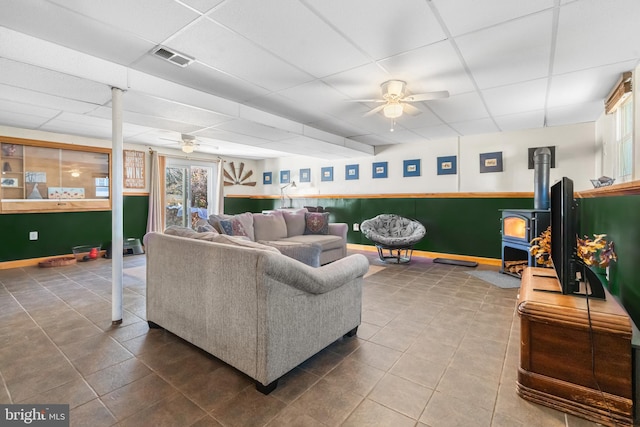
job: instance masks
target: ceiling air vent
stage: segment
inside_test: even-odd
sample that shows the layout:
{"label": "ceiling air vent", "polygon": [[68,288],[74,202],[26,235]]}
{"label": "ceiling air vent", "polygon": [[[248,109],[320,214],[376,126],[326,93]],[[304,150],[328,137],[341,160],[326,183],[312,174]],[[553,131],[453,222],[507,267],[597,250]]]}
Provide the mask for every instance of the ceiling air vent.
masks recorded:
{"label": "ceiling air vent", "polygon": [[185,55],[177,52],[162,46],[158,46],[152,50],[152,54],[168,61],[172,63],[181,67],[185,67],[195,60],[194,59]]}

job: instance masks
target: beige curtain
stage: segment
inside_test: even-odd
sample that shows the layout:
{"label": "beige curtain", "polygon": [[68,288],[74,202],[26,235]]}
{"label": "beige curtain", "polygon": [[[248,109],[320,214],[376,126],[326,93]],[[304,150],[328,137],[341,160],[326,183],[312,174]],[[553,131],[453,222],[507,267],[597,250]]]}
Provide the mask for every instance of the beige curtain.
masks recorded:
{"label": "beige curtain", "polygon": [[217,203],[216,203],[218,210],[217,214],[224,214],[224,160],[220,159],[218,162],[218,180],[217,185],[218,185],[216,194],[217,198]]}
{"label": "beige curtain", "polygon": [[160,156],[157,151],[151,151],[151,167],[150,182],[149,203],[147,227],[147,233],[154,231],[162,232],[164,228],[164,209],[163,192],[164,186],[164,173],[163,173],[166,160],[164,156]]}

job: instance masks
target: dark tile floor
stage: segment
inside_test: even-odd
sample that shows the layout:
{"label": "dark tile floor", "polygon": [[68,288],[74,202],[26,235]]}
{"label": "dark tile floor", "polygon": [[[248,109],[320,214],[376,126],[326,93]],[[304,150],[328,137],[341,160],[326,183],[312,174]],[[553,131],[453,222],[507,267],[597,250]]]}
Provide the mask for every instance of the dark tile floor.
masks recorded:
{"label": "dark tile floor", "polygon": [[[592,426],[596,424],[525,401],[514,393],[518,360],[519,322],[514,310],[518,289],[501,289],[468,274],[466,267],[451,267],[416,257],[410,265],[388,266],[365,279],[362,322],[356,338],[339,340],[283,377],[277,390],[268,396],[258,393],[248,377],[170,333],[160,330],[149,330],[145,321],[144,256],[125,257],[124,322],[120,327],[111,327],[111,262],[105,259],[64,267],[45,269],[33,267],[0,271],[0,403],[69,403],[72,426],[354,426]],[[364,253],[375,267],[382,265],[372,253]]]}

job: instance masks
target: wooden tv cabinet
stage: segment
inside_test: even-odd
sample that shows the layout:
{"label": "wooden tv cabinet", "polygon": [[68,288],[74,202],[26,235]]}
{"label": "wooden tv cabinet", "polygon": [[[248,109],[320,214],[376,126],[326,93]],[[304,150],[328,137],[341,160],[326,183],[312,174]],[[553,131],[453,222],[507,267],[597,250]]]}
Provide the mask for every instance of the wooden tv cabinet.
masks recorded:
{"label": "wooden tv cabinet", "polygon": [[632,328],[628,314],[606,290],[606,300],[588,299],[584,297],[547,292],[560,289],[560,285],[553,269],[529,267],[523,273],[518,305],[521,324],[520,364],[518,373],[517,392],[524,399],[606,425],[633,425],[632,348],[631,344]]}

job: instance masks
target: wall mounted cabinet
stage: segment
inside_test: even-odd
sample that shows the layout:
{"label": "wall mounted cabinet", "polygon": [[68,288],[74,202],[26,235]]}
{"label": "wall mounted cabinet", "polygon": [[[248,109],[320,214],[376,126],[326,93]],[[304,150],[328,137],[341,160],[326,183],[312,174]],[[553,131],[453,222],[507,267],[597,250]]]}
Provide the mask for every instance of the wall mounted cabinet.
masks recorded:
{"label": "wall mounted cabinet", "polygon": [[52,212],[106,210],[111,210],[111,190],[110,185],[111,149],[106,148],[83,146],[6,137],[0,137],[0,163],[2,167],[0,187],[0,213],[36,212]]}

